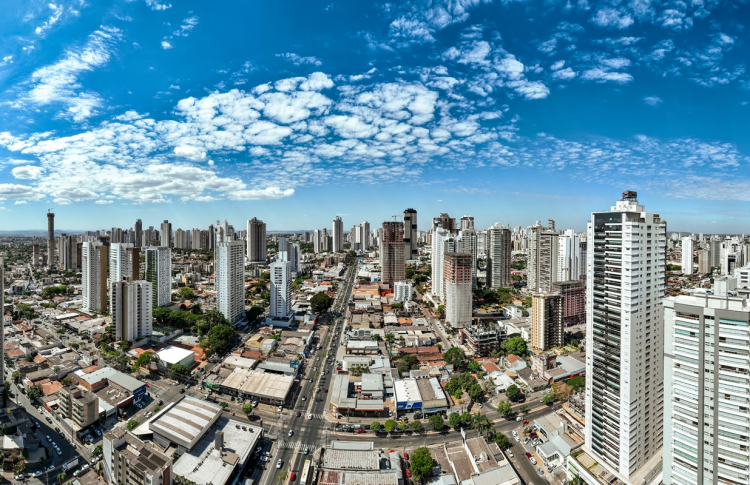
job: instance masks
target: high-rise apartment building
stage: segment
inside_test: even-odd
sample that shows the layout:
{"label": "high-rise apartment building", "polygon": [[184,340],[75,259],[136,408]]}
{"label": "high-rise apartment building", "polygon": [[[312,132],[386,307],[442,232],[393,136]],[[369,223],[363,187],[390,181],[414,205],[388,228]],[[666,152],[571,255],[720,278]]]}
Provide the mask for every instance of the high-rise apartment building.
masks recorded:
{"label": "high-rise apartment building", "polygon": [[291,263],[287,261],[276,261],[270,265],[270,316],[273,318],[287,318],[291,312],[292,303],[291,296],[291,286],[292,282]]}
{"label": "high-rise apartment building", "polygon": [[342,218],[338,216],[333,220],[332,235],[332,248],[333,252],[338,252],[343,251],[344,246],[343,245],[344,240],[343,235],[344,229]]}
{"label": "high-rise apartment building", "polygon": [[101,312],[107,309],[107,270],[108,248],[99,243],[89,242],[84,242],[82,246],[82,305],[84,310],[92,313]]}
{"label": "high-rise apartment building", "polygon": [[[450,237],[449,231],[438,227],[433,231],[431,255],[432,283],[432,293],[440,299],[444,297],[444,257],[446,252],[454,252],[453,241]],[[448,243],[450,239],[451,244]]]}
{"label": "high-rise apartment building", "polygon": [[54,232],[55,234],[54,226],[54,222],[55,214],[50,211],[49,210],[47,214],[48,223],[47,246],[47,256],[48,266],[54,266],[55,245]]}
{"label": "high-rise apartment building", "polygon": [[567,281],[559,281],[552,284],[552,291],[560,294],[562,302],[562,314],[563,326],[567,328],[571,326],[585,324],[586,306],[586,285],[585,280],[571,280]]}
{"label": "high-rise apartment building", "polygon": [[[0,331],[0,349],[5,349],[4,344],[5,313],[4,286],[4,257],[0,256],[0,327],[3,331]],[[0,357],[0,375],[5,376],[4,370],[5,362],[5,354],[2,359]],[[4,382],[0,382],[0,392],[4,387]]]}
{"label": "high-rise apartment building", "polygon": [[216,257],[215,284],[217,295],[217,309],[231,322],[236,322],[245,316],[244,298],[245,294],[244,281],[244,246],[242,241],[228,241],[222,242],[216,241]]}
{"label": "high-rise apartment building", "polygon": [[708,248],[710,253],[711,263],[712,267],[720,268],[721,264],[721,246],[722,240],[717,236],[711,236],[711,237],[708,243]]}
{"label": "high-rise apartment building", "polygon": [[711,260],[710,251],[706,249],[702,249],[697,252],[698,258],[698,273],[702,275],[711,273]]}
{"label": "high-rise apartment building", "polygon": [[[172,473],[173,459],[162,452],[156,445],[142,441],[124,427],[116,427],[104,434],[102,445],[103,468],[102,470],[104,478],[109,485],[171,485],[175,482]],[[190,429],[196,429],[192,425]],[[179,424],[172,426],[179,427]]]}
{"label": "high-rise apartment building", "polygon": [[109,256],[109,282],[118,282],[128,278],[134,280],[139,280],[140,258],[140,250],[130,243],[116,243],[110,245]]}
{"label": "high-rise apartment building", "polygon": [[453,233],[457,232],[456,222],[456,218],[452,218],[446,213],[442,213],[437,217],[432,219],[432,227],[433,231],[439,227],[444,229],[448,231],[453,234]]}
{"label": "high-rise apartment building", "polygon": [[586,315],[586,402],[585,449],[608,471],[625,483],[641,484],[661,463],[663,412],[663,366],[662,299],[664,291],[666,223],[658,214],[646,212],[644,206],[638,204],[636,192],[624,192],[623,197],[609,211],[593,213],[588,224],[588,243]]}
{"label": "high-rise apartment building", "polygon": [[419,260],[418,241],[417,216],[417,210],[409,208],[404,211],[403,217],[404,219],[404,254],[406,260]]}
{"label": "high-rise apartment building", "polygon": [[141,219],[137,219],[135,223],[134,234],[134,247],[138,248],[142,247],[143,230],[142,221]]}
{"label": "high-rise apartment building", "polygon": [[474,223],[474,216],[465,215],[461,217],[460,222],[460,230],[462,231],[475,228]]}
{"label": "high-rise apartment building", "polygon": [[531,339],[530,346],[533,350],[543,351],[564,345],[563,302],[562,296],[558,293],[540,292],[532,294],[531,317]]}
{"label": "high-rise apartment building", "polygon": [[160,227],[160,240],[159,245],[161,246],[170,248],[173,247],[172,224],[168,220],[164,220]]}
{"label": "high-rise apartment building", "polygon": [[249,262],[254,263],[265,263],[267,250],[266,241],[266,224],[255,217],[252,219],[247,221],[247,251],[246,256]]}
{"label": "high-rise apartment building", "polygon": [[63,417],[72,420],[81,431],[89,426],[99,421],[99,397],[94,393],[87,390],[72,386],[66,386],[59,389],[58,398],[59,409]]}
{"label": "high-rise apartment building", "polygon": [[152,303],[154,307],[161,307],[171,305],[171,249],[167,247],[150,247],[146,249],[145,260],[145,280],[152,284]]}
{"label": "high-rise apartment building", "polygon": [[549,292],[553,282],[557,281],[559,275],[558,270],[559,257],[558,234],[552,229],[545,228],[538,222],[530,228],[528,234],[528,256],[527,260],[528,276],[528,287],[531,292]]}
{"label": "high-rise apartment building", "polygon": [[686,275],[692,275],[693,271],[693,242],[692,237],[683,237],[681,240],[681,263],[682,273]]}
{"label": "high-rise apartment building", "polygon": [[750,340],[750,308],[746,297],[730,296],[736,286],[735,278],[716,277],[712,294],[681,295],[664,299],[664,404],[663,484],[668,485],[720,484],[750,484],[750,414],[747,407],[750,402],[750,381],[748,377],[750,358],[748,347]]}
{"label": "high-rise apartment building", "polygon": [[392,284],[398,281],[405,280],[405,261],[403,253],[404,249],[404,227],[403,222],[383,222],[383,234],[380,249],[381,282],[388,284]]}
{"label": "high-rise apartment building", "polygon": [[444,291],[445,319],[448,324],[455,328],[462,328],[470,325],[472,321],[472,255],[468,253],[445,253],[444,258]]}
{"label": "high-rise apartment building", "polygon": [[150,336],[152,332],[153,308],[153,285],[147,281],[133,281],[128,278],[120,281],[113,281],[110,285],[110,314],[114,324],[116,340],[132,342],[139,339]]}
{"label": "high-rise apartment building", "polygon": [[[456,238],[456,252],[463,253],[467,253],[471,254],[472,266],[472,288],[473,290],[477,288],[477,266],[478,252],[477,233],[473,226],[473,218],[471,218],[471,225],[461,229]],[[462,225],[465,218],[472,216],[464,216],[462,219]]]}
{"label": "high-rise apartment building", "polygon": [[487,286],[492,289],[507,287],[511,286],[511,233],[509,227],[497,223],[487,230],[487,268],[486,275]]}
{"label": "high-rise apartment building", "polygon": [[78,238],[75,236],[68,236],[64,234],[58,237],[57,245],[58,259],[58,268],[67,271],[77,271],[80,265],[78,258],[79,246]]}
{"label": "high-rise apartment building", "polygon": [[571,229],[566,229],[558,238],[559,255],[557,268],[558,274],[556,281],[562,281],[577,280],[584,276],[586,272],[585,250],[582,255],[580,248],[581,242],[581,235],[576,233]]}

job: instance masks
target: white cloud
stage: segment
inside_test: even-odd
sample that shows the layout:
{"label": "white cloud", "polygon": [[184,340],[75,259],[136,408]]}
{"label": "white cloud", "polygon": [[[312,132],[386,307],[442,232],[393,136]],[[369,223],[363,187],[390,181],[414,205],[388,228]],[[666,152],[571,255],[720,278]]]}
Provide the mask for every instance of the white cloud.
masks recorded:
{"label": "white cloud", "polygon": [[308,65],[321,66],[322,63],[317,57],[311,56],[302,57],[294,53],[288,52],[281,54],[276,54],[276,57],[280,57],[290,61],[295,65],[299,66],[302,65]]}
{"label": "white cloud", "polygon": [[605,71],[599,68],[595,68],[584,71],[581,75],[581,78],[587,81],[591,81],[600,83],[611,82],[619,84],[626,84],[633,81],[633,76],[627,73]]}
{"label": "white cloud", "polygon": [[21,166],[13,168],[11,172],[14,177],[18,179],[27,180],[32,180],[40,178],[42,173],[42,168],[35,166],[30,166]]}
{"label": "white cloud", "polygon": [[13,203],[16,205],[22,205],[27,204],[27,201],[23,200],[18,200]]}
{"label": "white cloud", "polygon": [[578,74],[570,68],[568,66],[567,68],[561,69],[553,72],[552,75],[553,78],[563,80],[567,80],[575,78]]}
{"label": "white cloud", "polygon": [[595,24],[601,27],[610,27],[620,29],[625,29],[634,23],[633,17],[628,13],[612,8],[602,8],[595,13],[591,20]]}
{"label": "white cloud", "polygon": [[166,10],[172,7],[172,5],[170,4],[165,3],[161,3],[157,0],[145,0],[147,6],[152,10],[157,11],[161,11]]}
{"label": "white cloud", "polygon": [[0,183],[0,200],[30,199],[38,199],[38,192],[32,187],[23,185],[3,183]]}
{"label": "white cloud", "polygon": [[663,103],[663,101],[660,97],[656,96],[645,96],[643,99],[644,103],[650,106],[657,106]]}
{"label": "white cloud", "polygon": [[179,146],[174,148],[174,154],[180,157],[184,157],[197,162],[204,162],[207,158],[205,151],[192,146]]}
{"label": "white cloud", "polygon": [[111,200],[105,200],[102,199],[95,201],[95,204],[100,205],[112,204],[114,202]]}
{"label": "white cloud", "polygon": [[261,200],[276,199],[293,196],[296,190],[290,189],[283,190],[277,187],[270,187],[263,189],[252,189],[233,192],[229,194],[229,198],[233,200]]}
{"label": "white cloud", "polygon": [[168,41],[164,40],[162,40],[161,43],[161,48],[167,50],[171,49],[174,47]]}

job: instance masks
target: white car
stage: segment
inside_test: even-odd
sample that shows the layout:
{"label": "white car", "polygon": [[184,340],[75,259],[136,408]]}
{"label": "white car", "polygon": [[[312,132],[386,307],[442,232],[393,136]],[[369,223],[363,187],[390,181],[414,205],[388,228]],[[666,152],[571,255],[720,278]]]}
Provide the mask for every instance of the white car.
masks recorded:
{"label": "white car", "polygon": [[279,459],[276,465],[276,468],[279,469],[283,466],[283,460],[281,459]]}
{"label": "white car", "polygon": [[313,415],[312,414],[308,414],[308,420],[312,420],[313,419]]}
{"label": "white car", "polygon": [[266,456],[261,456],[260,460],[264,462],[266,462],[270,461],[270,457]]}
{"label": "white car", "polygon": [[288,433],[288,435],[290,438],[293,434],[293,430],[290,429]]}
{"label": "white car", "polygon": [[531,457],[530,460],[530,462],[534,465],[538,464],[537,463],[534,457]]}

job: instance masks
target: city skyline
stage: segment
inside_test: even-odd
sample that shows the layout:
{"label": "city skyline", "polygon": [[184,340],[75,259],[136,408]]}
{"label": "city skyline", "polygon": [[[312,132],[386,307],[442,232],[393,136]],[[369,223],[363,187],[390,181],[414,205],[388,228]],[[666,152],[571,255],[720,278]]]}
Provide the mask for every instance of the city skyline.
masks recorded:
{"label": "city skyline", "polygon": [[[747,176],[750,147],[745,135],[750,81],[744,61],[748,48],[741,40],[750,5],[662,3],[640,6],[579,3],[408,2],[360,5],[330,2],[300,2],[296,5],[171,3],[152,0],[115,5],[11,3],[2,24],[7,35],[0,39],[0,210],[4,229],[42,229],[37,215],[53,207],[61,228],[128,226],[138,217],[157,227],[164,218],[183,228],[182,213],[205,225],[221,216],[237,224],[254,216],[268,222],[269,230],[326,227],[339,212],[344,222],[367,220],[376,225],[411,206],[421,213],[472,214],[481,228],[497,223],[526,226],[554,217],[562,227],[584,230],[587,213],[606,209],[613,195],[632,188],[649,207],[659,207],[673,230],[712,233],[740,233],[749,222]],[[390,210],[377,219],[372,203],[389,193]]]}

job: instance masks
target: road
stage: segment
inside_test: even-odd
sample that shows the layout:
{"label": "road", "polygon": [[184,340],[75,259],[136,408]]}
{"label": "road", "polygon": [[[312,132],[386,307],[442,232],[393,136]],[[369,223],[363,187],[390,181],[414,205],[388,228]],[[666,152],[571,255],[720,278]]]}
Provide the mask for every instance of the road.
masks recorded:
{"label": "road", "polygon": [[[275,452],[267,466],[269,470],[263,481],[263,485],[284,483],[285,478],[289,477],[291,472],[295,472],[299,479],[306,459],[310,459],[316,450],[327,445],[334,425],[324,419],[328,394],[323,390],[330,387],[332,373],[335,369],[335,352],[343,337],[344,317],[344,310],[354,286],[358,265],[350,266],[344,285],[331,309],[332,314],[337,315],[327,328],[323,327],[328,343],[308,359],[305,365],[305,372],[300,382],[299,390],[290,414],[279,419],[275,428],[277,436]],[[282,460],[282,468],[276,468],[278,460]],[[300,416],[295,416],[298,411]]]}

